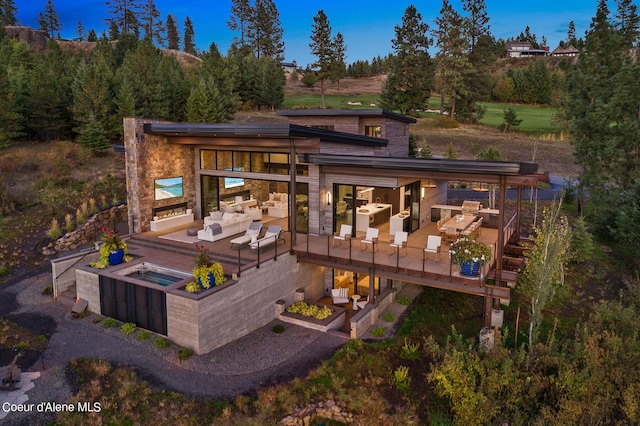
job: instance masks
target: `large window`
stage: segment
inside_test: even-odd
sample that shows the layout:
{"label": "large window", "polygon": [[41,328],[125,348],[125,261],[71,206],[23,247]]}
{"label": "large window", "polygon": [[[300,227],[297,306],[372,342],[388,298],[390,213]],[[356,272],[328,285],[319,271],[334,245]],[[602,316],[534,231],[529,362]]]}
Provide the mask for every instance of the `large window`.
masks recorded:
{"label": "large window", "polygon": [[[253,152],[239,151],[226,151],[202,149],[200,152],[200,168],[204,170],[241,170],[247,172],[277,174],[288,175],[290,170],[290,155],[286,153]],[[296,167],[298,175],[308,175],[308,164],[301,162],[297,158]]]}
{"label": "large window", "polygon": [[381,126],[377,125],[378,126],[365,126],[365,135],[367,136],[379,138],[381,137]]}

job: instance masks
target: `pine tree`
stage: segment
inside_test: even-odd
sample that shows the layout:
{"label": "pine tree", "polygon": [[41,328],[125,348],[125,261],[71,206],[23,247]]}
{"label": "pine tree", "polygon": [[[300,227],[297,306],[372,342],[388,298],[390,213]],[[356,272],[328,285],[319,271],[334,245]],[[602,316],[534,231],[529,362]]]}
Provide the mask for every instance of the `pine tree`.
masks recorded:
{"label": "pine tree", "polygon": [[87,36],[86,35],[84,27],[81,21],[78,21],[78,23],[76,27],[76,32],[77,36],[75,40],[81,42],[86,41]]}
{"label": "pine tree", "polygon": [[[108,21],[115,24],[118,29],[123,35],[131,33],[137,34],[139,31],[140,23],[138,17],[140,13],[140,0],[106,0],[105,3],[108,7],[110,15]],[[112,41],[118,38],[111,37]]]}
{"label": "pine tree", "polygon": [[110,147],[110,145],[103,128],[100,122],[90,114],[88,122],[81,127],[78,139],[78,143],[91,150],[91,153],[96,156],[103,156]]}
{"label": "pine tree", "polygon": [[411,5],[405,11],[402,21],[402,26],[395,26],[395,38],[391,41],[396,55],[391,61],[390,70],[382,89],[381,98],[383,105],[390,109],[396,109],[403,113],[420,109],[425,109],[428,105],[428,101],[433,84],[434,74],[433,63],[428,51],[429,47],[433,42],[428,36],[429,28],[427,24],[423,22],[421,14],[416,10],[415,6]]}
{"label": "pine tree", "polygon": [[47,32],[50,38],[54,38],[57,32],[59,32],[63,25],[61,24],[57,13],[53,4],[53,0],[47,0],[47,3],[45,5],[44,11],[39,13],[37,20],[40,30]]}
{"label": "pine tree", "polygon": [[175,50],[179,50],[180,40],[179,33],[174,15],[170,14],[167,17],[166,22],[167,44],[168,49]]}
{"label": "pine tree", "polygon": [[632,0],[615,0],[616,5],[616,9],[614,26],[618,31],[625,43],[626,48],[629,49],[633,48],[638,42],[640,18],[638,17],[637,6]]}
{"label": "pine tree", "polygon": [[191,19],[187,16],[184,22],[184,33],[183,37],[184,47],[184,52],[189,53],[193,55],[197,55],[195,44],[195,35],[193,25]]}
{"label": "pine tree", "polygon": [[344,39],[342,33],[338,32],[333,40],[333,58],[331,66],[331,70],[329,74],[329,78],[333,83],[337,82],[346,75],[346,67],[345,63],[346,57],[346,47],[344,44]]}
{"label": "pine tree", "polygon": [[314,18],[314,23],[312,26],[312,31],[310,47],[312,55],[316,56],[316,60],[312,66],[318,68],[318,78],[321,84],[321,96],[322,108],[325,108],[325,91],[324,82],[330,75],[335,57],[331,35],[331,28],[327,16],[321,8]]}
{"label": "pine tree", "polygon": [[155,4],[154,0],[146,0],[141,9],[140,18],[144,32],[144,37],[156,42],[160,46],[164,46],[165,41],[164,32],[164,25],[160,17],[161,15]]}
{"label": "pine tree", "polygon": [[92,42],[97,42],[98,40],[97,34],[96,33],[94,29],[91,29],[88,33],[87,37],[87,41]]}
{"label": "pine tree", "polygon": [[249,22],[248,35],[251,46],[257,58],[259,59],[264,56],[272,58],[280,62],[284,59],[284,42],[282,41],[283,31],[279,17],[279,13],[275,4],[272,0],[256,0],[253,9],[253,13]]}
{"label": "pine tree", "polygon": [[12,26],[16,25],[17,21],[16,16],[17,10],[15,6],[15,2],[12,0],[0,0],[0,28],[4,28],[6,26]]}
{"label": "pine tree", "polygon": [[22,123],[23,119],[16,104],[13,89],[9,83],[5,66],[0,64],[0,149],[8,147],[16,140],[24,135],[23,127]]}
{"label": "pine tree", "polygon": [[439,76],[439,80],[442,84],[441,94],[448,98],[450,103],[450,115],[452,119],[456,119],[456,102],[463,96],[468,94],[467,81],[469,76],[473,73],[474,69],[469,60],[468,52],[469,44],[465,31],[463,18],[451,7],[447,0],[443,0],[443,5],[439,16],[436,20],[437,29],[434,34],[437,38],[436,45],[438,49],[435,60],[436,64],[436,72]]}
{"label": "pine tree", "polygon": [[286,82],[286,78],[282,67],[280,63],[271,58],[262,58],[260,61],[261,68],[260,91],[260,104],[268,106],[272,111],[281,106],[284,100],[284,87]]}
{"label": "pine tree", "polygon": [[470,41],[470,49],[473,51],[481,37],[490,35],[490,31],[489,18],[486,9],[486,5],[484,0],[462,0],[462,6],[464,11],[468,13],[465,23],[468,30]]}
{"label": "pine tree", "polygon": [[239,31],[240,35],[233,38],[232,50],[242,49],[246,45],[248,38],[250,22],[254,13],[249,0],[232,0],[231,13],[230,19],[227,23],[228,27],[233,31]]}
{"label": "pine tree", "polygon": [[[125,79],[122,82],[117,92],[115,101],[117,118],[120,123],[124,117],[136,117],[139,115],[136,106],[136,98],[134,90],[129,81]],[[120,135],[123,135],[123,129],[120,125]]]}

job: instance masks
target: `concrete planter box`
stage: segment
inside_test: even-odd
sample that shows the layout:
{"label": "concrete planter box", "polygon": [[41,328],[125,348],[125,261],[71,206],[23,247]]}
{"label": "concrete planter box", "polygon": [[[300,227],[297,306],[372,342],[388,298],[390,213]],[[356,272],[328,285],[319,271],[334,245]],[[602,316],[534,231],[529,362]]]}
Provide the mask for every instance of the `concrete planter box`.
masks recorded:
{"label": "concrete planter box", "polygon": [[237,281],[232,279],[231,275],[224,274],[226,279],[226,281],[222,284],[214,286],[196,293],[191,293],[186,290],[186,285],[183,285],[173,290],[172,293],[180,296],[188,298],[192,300],[199,300],[203,299],[224,289],[236,283]]}
{"label": "concrete planter box", "polygon": [[[340,329],[344,324],[346,316],[345,309],[337,306],[326,306],[333,310],[333,314],[323,320],[319,320],[312,317],[304,316],[300,314],[289,313],[285,310],[279,315],[279,319],[284,322],[324,332],[331,330]],[[323,306],[327,305],[317,304],[314,305]]]}

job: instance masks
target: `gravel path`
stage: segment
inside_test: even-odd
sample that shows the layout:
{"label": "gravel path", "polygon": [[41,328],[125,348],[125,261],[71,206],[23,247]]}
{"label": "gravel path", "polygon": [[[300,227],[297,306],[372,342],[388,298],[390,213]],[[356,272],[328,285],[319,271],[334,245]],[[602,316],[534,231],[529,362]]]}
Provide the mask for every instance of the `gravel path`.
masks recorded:
{"label": "gravel path", "polygon": [[[305,374],[330,356],[347,341],[345,337],[307,329],[284,323],[285,332],[278,334],[270,330],[277,321],[225,346],[201,356],[195,355],[180,363],[176,354],[179,348],[174,345],[168,348],[157,348],[152,339],[141,341],[137,339],[138,332],[128,335],[122,334],[118,328],[104,328],[101,323],[94,323],[95,314],[75,320],[65,307],[52,301],[51,296],[42,296],[41,291],[51,280],[50,273],[42,273],[29,279],[0,288],[0,298],[12,302],[3,306],[10,312],[0,311],[1,315],[50,339],[43,359],[31,360],[32,365],[23,367],[23,371],[42,371],[41,378],[34,380],[35,388],[28,392],[29,402],[55,401],[61,403],[66,401],[73,392],[64,372],[70,360],[80,358],[101,358],[116,365],[131,366],[155,388],[175,391],[194,397],[219,398],[230,397],[242,393],[251,393],[262,387],[280,383]],[[53,419],[49,416],[17,413],[12,413],[5,419],[6,425],[44,424]]]}

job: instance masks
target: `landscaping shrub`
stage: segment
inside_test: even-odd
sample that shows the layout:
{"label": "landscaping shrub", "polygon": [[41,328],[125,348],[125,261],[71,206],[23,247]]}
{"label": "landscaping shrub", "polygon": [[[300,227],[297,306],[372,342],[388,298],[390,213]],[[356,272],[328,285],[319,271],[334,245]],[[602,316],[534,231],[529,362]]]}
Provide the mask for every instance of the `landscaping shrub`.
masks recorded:
{"label": "landscaping shrub", "polygon": [[402,305],[406,306],[410,305],[412,301],[409,297],[405,296],[401,296],[396,299],[396,302]]}
{"label": "landscaping shrub", "polygon": [[169,347],[171,343],[167,338],[161,337],[159,338],[157,338],[154,342],[155,346],[159,348],[165,348]]}
{"label": "landscaping shrub", "polygon": [[387,312],[383,315],[382,319],[387,322],[391,322],[394,321],[395,317],[393,313],[391,312]]}
{"label": "landscaping shrub", "polygon": [[10,274],[11,272],[11,271],[8,267],[4,265],[0,265],[0,276],[4,276]]}
{"label": "landscaping shrub", "polygon": [[283,325],[279,324],[272,326],[272,330],[273,332],[278,334],[284,332],[285,329]]}
{"label": "landscaping shrub", "polygon": [[104,327],[102,328],[115,328],[119,326],[118,321],[112,318],[106,318],[103,322],[102,326]]}
{"label": "landscaping shrub", "polygon": [[53,294],[53,286],[50,284],[44,287],[42,291],[42,295],[49,295]]}
{"label": "landscaping shrub", "polygon": [[136,330],[136,326],[134,323],[128,322],[129,323],[124,323],[121,327],[121,332],[126,335],[132,334]]}
{"label": "landscaping shrub", "polygon": [[137,339],[140,341],[142,341],[150,339],[152,337],[151,333],[145,330],[141,330],[138,334]]}
{"label": "landscaping shrub", "polygon": [[194,351],[192,349],[188,348],[180,348],[177,353],[177,356],[180,361],[186,360],[188,358],[193,355]]}
{"label": "landscaping shrub", "polygon": [[372,336],[377,337],[381,337],[385,335],[386,333],[386,329],[383,327],[380,326],[378,327],[373,328],[371,332]]}
{"label": "landscaping shrub", "polygon": [[420,350],[420,344],[418,343],[412,344],[409,339],[405,338],[401,351],[400,356],[401,358],[409,360],[418,360],[421,358],[419,350]]}
{"label": "landscaping shrub", "polygon": [[49,229],[47,232],[47,236],[52,239],[56,239],[60,237],[62,234],[62,232],[59,226],[59,223],[57,218],[53,218]]}
{"label": "landscaping shrub", "polygon": [[411,386],[411,378],[409,375],[409,368],[405,366],[399,366],[393,373],[393,382],[396,389],[403,391],[409,390]]}

